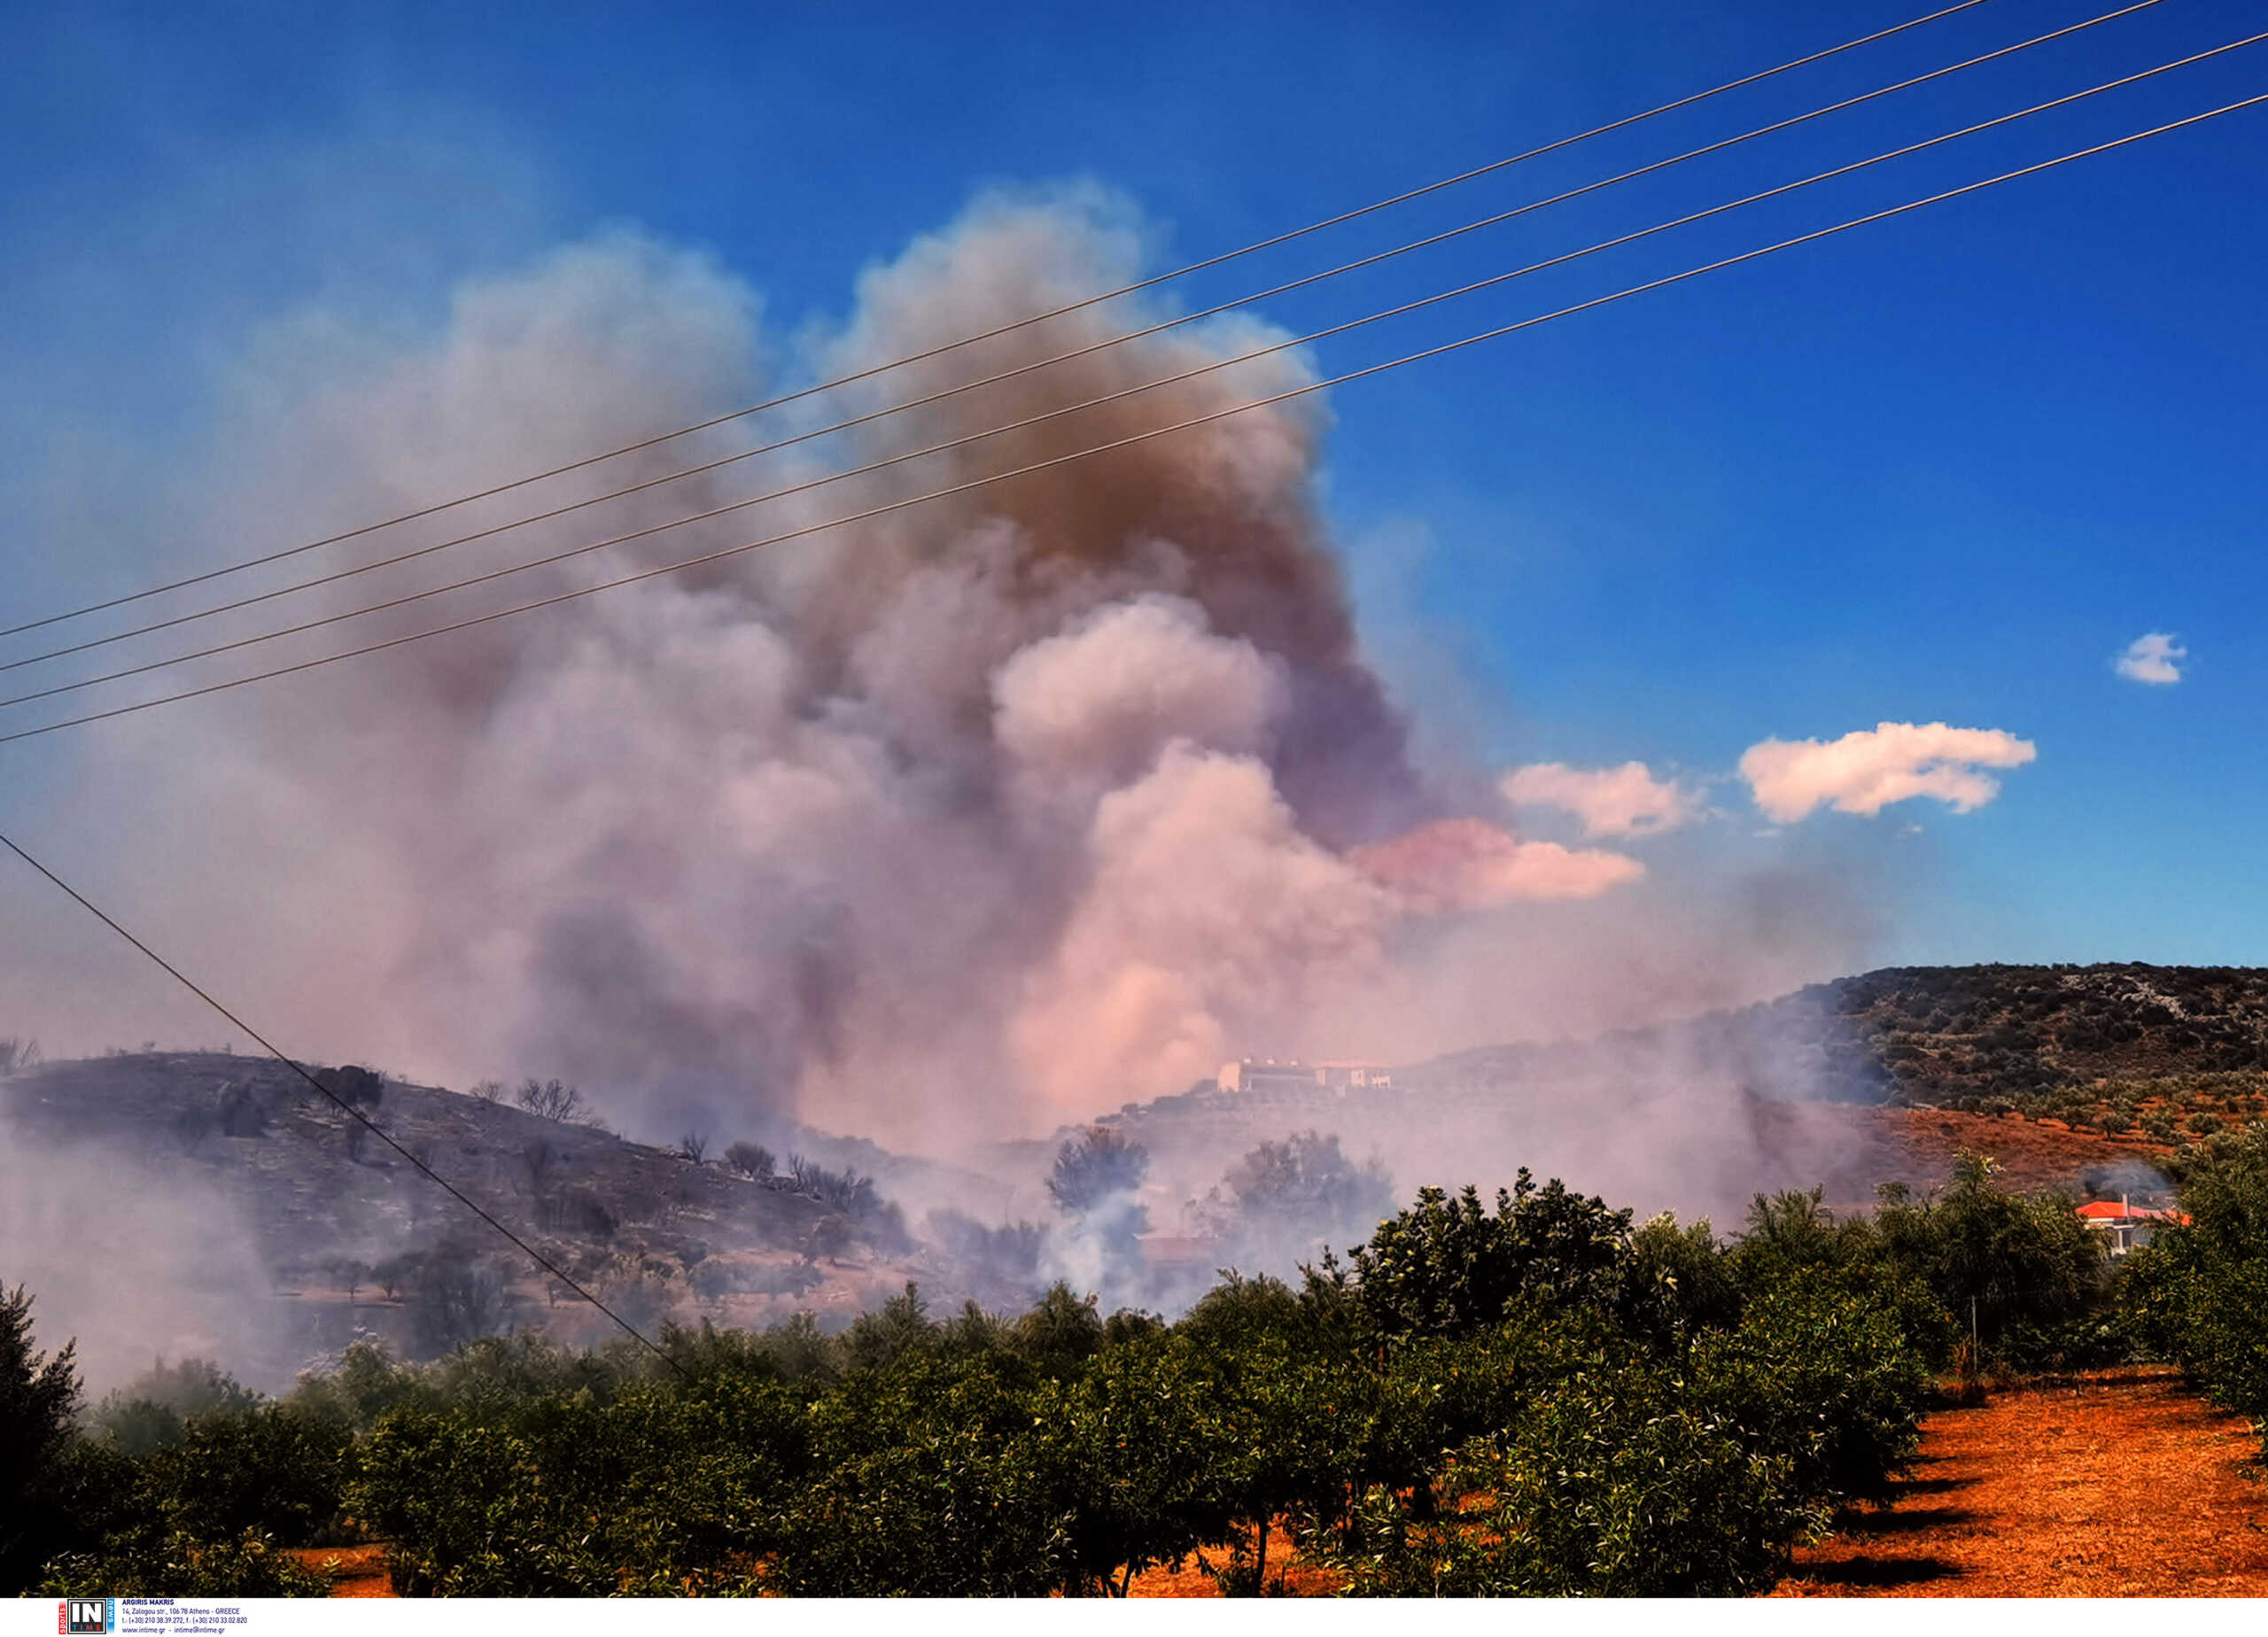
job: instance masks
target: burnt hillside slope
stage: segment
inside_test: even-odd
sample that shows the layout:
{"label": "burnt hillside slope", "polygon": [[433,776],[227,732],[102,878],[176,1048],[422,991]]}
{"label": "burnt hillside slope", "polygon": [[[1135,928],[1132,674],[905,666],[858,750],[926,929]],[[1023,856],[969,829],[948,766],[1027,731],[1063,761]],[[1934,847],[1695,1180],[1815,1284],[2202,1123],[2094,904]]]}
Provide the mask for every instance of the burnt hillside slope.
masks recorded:
{"label": "burnt hillside slope", "polygon": [[[377,1334],[410,1354],[433,1354],[470,1336],[516,1323],[539,1323],[564,1334],[603,1333],[596,1315],[345,1113],[273,1060],[212,1052],[147,1052],[48,1064],[0,1081],[0,1109],[14,1153],[35,1155],[59,1187],[99,1187],[121,1216],[151,1195],[212,1202],[251,1245],[270,1291],[284,1299],[291,1348],[302,1354],[336,1349],[358,1334]],[[843,1177],[752,1176],[480,1097],[385,1081],[367,1112],[398,1142],[633,1323],[766,1323],[800,1308],[856,1310],[905,1277],[904,1224],[869,1185],[843,1209]]]}

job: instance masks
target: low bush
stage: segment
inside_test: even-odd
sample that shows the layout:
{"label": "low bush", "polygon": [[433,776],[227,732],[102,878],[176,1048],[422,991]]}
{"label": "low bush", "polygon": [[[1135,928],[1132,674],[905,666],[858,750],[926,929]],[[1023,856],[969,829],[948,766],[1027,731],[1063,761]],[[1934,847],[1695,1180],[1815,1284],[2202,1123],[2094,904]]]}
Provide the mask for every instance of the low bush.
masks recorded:
{"label": "low bush", "polygon": [[182,1531],[131,1532],[111,1537],[97,1551],[65,1555],[50,1565],[38,1590],[51,1596],[210,1597],[327,1596],[330,1584],[322,1573],[303,1567],[266,1535],[249,1530],[235,1539],[211,1541]]}

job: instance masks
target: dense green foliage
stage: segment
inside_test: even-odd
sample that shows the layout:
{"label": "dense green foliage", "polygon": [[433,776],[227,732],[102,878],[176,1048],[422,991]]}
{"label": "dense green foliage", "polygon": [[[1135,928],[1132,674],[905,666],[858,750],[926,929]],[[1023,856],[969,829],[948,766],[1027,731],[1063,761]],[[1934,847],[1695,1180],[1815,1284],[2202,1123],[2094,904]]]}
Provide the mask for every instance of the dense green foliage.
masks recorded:
{"label": "dense green foliage", "polygon": [[68,1509],[72,1418],[80,1395],[73,1346],[67,1344],[51,1357],[34,1348],[33,1298],[27,1291],[0,1286],[0,1594],[19,1590],[57,1543]]}
{"label": "dense green foliage", "polygon": [[1369,1245],[1355,1251],[1355,1269],[1367,1311],[1381,1333],[1459,1336],[1500,1323],[1514,1302],[1532,1302],[1544,1307],[1582,1307],[1606,1300],[1628,1260],[1631,1212],[1609,1210],[1600,1199],[1573,1194],[1557,1178],[1540,1189],[1523,1168],[1512,1191],[1499,1191],[1494,1214],[1483,1210],[1477,1190],[1469,1185],[1454,1201],[1435,1187],[1422,1190],[1416,1206],[1381,1224]]}
{"label": "dense green foliage", "polygon": [[[2104,1287],[2100,1248],[2062,1199],[2006,1195],[1978,1160],[1937,1195],[1837,1221],[1813,1193],[1758,1199],[1745,1235],[1726,1245],[1704,1223],[1651,1222],[1526,1173],[1494,1203],[1428,1188],[1340,1264],[1328,1256],[1297,1284],[1228,1275],[1179,1322],[1114,1313],[1060,1285],[1021,1316],[928,1313],[913,1286],[830,1337],[804,1317],[764,1332],[667,1331],[661,1361],[628,1344],[575,1353],[528,1336],[474,1341],[424,1365],[361,1344],[278,1402],[258,1401],[193,1362],[156,1370],[71,1431],[76,1379],[31,1352],[27,1302],[0,1312],[0,1392],[46,1408],[10,1423],[50,1428],[34,1468],[59,1521],[50,1539],[13,1545],[9,1588],[284,1593],[312,1584],[283,1548],[383,1539],[399,1589],[420,1594],[1119,1594],[1144,1568],[1200,1556],[1231,1590],[1264,1590],[1292,1544],[1362,1594],[1730,1594],[1764,1588],[1838,1506],[1877,1499],[1913,1450],[1932,1377],[1971,1338],[2000,1351],[2091,1315]],[[2258,1402],[2236,1344],[2193,1314],[2192,1289],[2262,1296],[2260,1155],[2231,1147],[2227,1167],[2193,1178],[2200,1223],[2147,1264],[2161,1330],[2240,1405]]]}
{"label": "dense green foliage", "polygon": [[2075,1361],[2085,1349],[2085,1328],[2103,1307],[2109,1273],[2103,1241],[2075,1214],[2076,1200],[2058,1192],[2014,1193],[1995,1186],[1991,1160],[1966,1152],[1957,1158],[1951,1183],[1927,1199],[1916,1199],[1900,1186],[1885,1189],[1876,1212],[1839,1222],[1822,1207],[1819,1192],[1789,1192],[1758,1200],[1735,1259],[1751,1279],[1765,1268],[1812,1269],[1846,1290],[1862,1290],[1896,1312],[1932,1364],[2028,1369]]}
{"label": "dense green foliage", "polygon": [[123,1454],[139,1457],[184,1439],[186,1418],[217,1412],[239,1413],[253,1408],[259,1399],[209,1361],[190,1358],[168,1366],[162,1359],[126,1386],[109,1393],[93,1412],[93,1427]]}
{"label": "dense green foliage", "polygon": [[2221,1137],[2184,1169],[2179,1202],[2189,1221],[2168,1227],[2151,1244],[2125,1259],[2119,1282],[2119,1310],[2146,1346],[2184,1367],[2218,1402],[2252,1419],[2268,1439],[2268,1124],[2254,1123],[2242,1133]]}

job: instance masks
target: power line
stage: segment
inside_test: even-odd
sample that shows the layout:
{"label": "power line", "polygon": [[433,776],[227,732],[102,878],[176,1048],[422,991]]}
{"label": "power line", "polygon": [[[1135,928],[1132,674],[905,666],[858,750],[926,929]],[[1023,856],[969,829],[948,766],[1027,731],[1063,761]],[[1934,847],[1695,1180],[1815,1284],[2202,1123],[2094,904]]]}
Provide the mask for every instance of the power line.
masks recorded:
{"label": "power line", "polygon": [[[2160,4],[2162,0],[2135,0],[2119,9],[1717,141],[1643,166],[1196,311],[843,420],[513,520],[297,582],[12,660],[0,661],[0,672],[19,669],[113,645],[395,566],[847,431],[1119,346],[1359,270],[1771,135],[2062,38]],[[799,491],[792,489],[737,503],[743,507]],[[92,684],[82,683],[20,697],[37,698]],[[642,533],[615,538],[605,545],[642,537]],[[711,512],[680,520],[685,524],[718,514]],[[139,674],[144,666],[113,675]],[[1084,405],[1055,412],[1068,415]]]}
{"label": "power line", "polygon": [[0,639],[89,615],[340,543],[566,474],[754,415],[760,414],[1167,283],[1356,220],[1818,62],[1984,4],[1987,0],[1961,0],[1952,5],[1534,148],[1182,267],[802,389],[486,488],[261,555],[0,629]]}
{"label": "power line", "polygon": [[4,834],[0,832],[0,845],[5,848],[268,1052],[271,1056],[390,1147],[471,1213],[526,1255],[537,1266],[587,1302],[680,1375],[686,1372],[675,1359],[417,1156],[350,1102],[341,1097],[161,956]]}
{"label": "power line", "polygon": [[2268,39],[2264,32],[1980,122],[1418,299],[1107,394],[699,512],[377,602],[83,679],[0,699],[0,708],[35,702],[229,653],[470,588],[804,493],[1134,397],[1433,306],[1600,252],[2109,91]]}
{"label": "power line", "polygon": [[1289,400],[1453,352],[1911,212],[2266,103],[2268,92],[2044,160],[1540,314],[1253,400],[848,515],[462,620],[253,674],[1,735],[1,745],[307,671],[537,610],[963,493]]}

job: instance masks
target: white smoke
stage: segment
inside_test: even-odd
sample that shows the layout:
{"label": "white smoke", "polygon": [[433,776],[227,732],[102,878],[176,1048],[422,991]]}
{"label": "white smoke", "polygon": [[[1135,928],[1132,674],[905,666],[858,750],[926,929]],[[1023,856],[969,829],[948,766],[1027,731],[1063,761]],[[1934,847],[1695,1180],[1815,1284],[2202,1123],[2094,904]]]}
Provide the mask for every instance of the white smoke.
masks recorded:
{"label": "white smoke", "polygon": [[159,1352],[222,1360],[265,1389],[288,1383],[297,1359],[270,1297],[270,1280],[242,1206],[206,1179],[185,1176],[127,1142],[47,1142],[35,1139],[12,1121],[0,1121],[0,1289],[22,1285],[35,1296],[35,1329],[45,1351],[74,1340],[82,1385],[94,1399],[154,1363]]}

